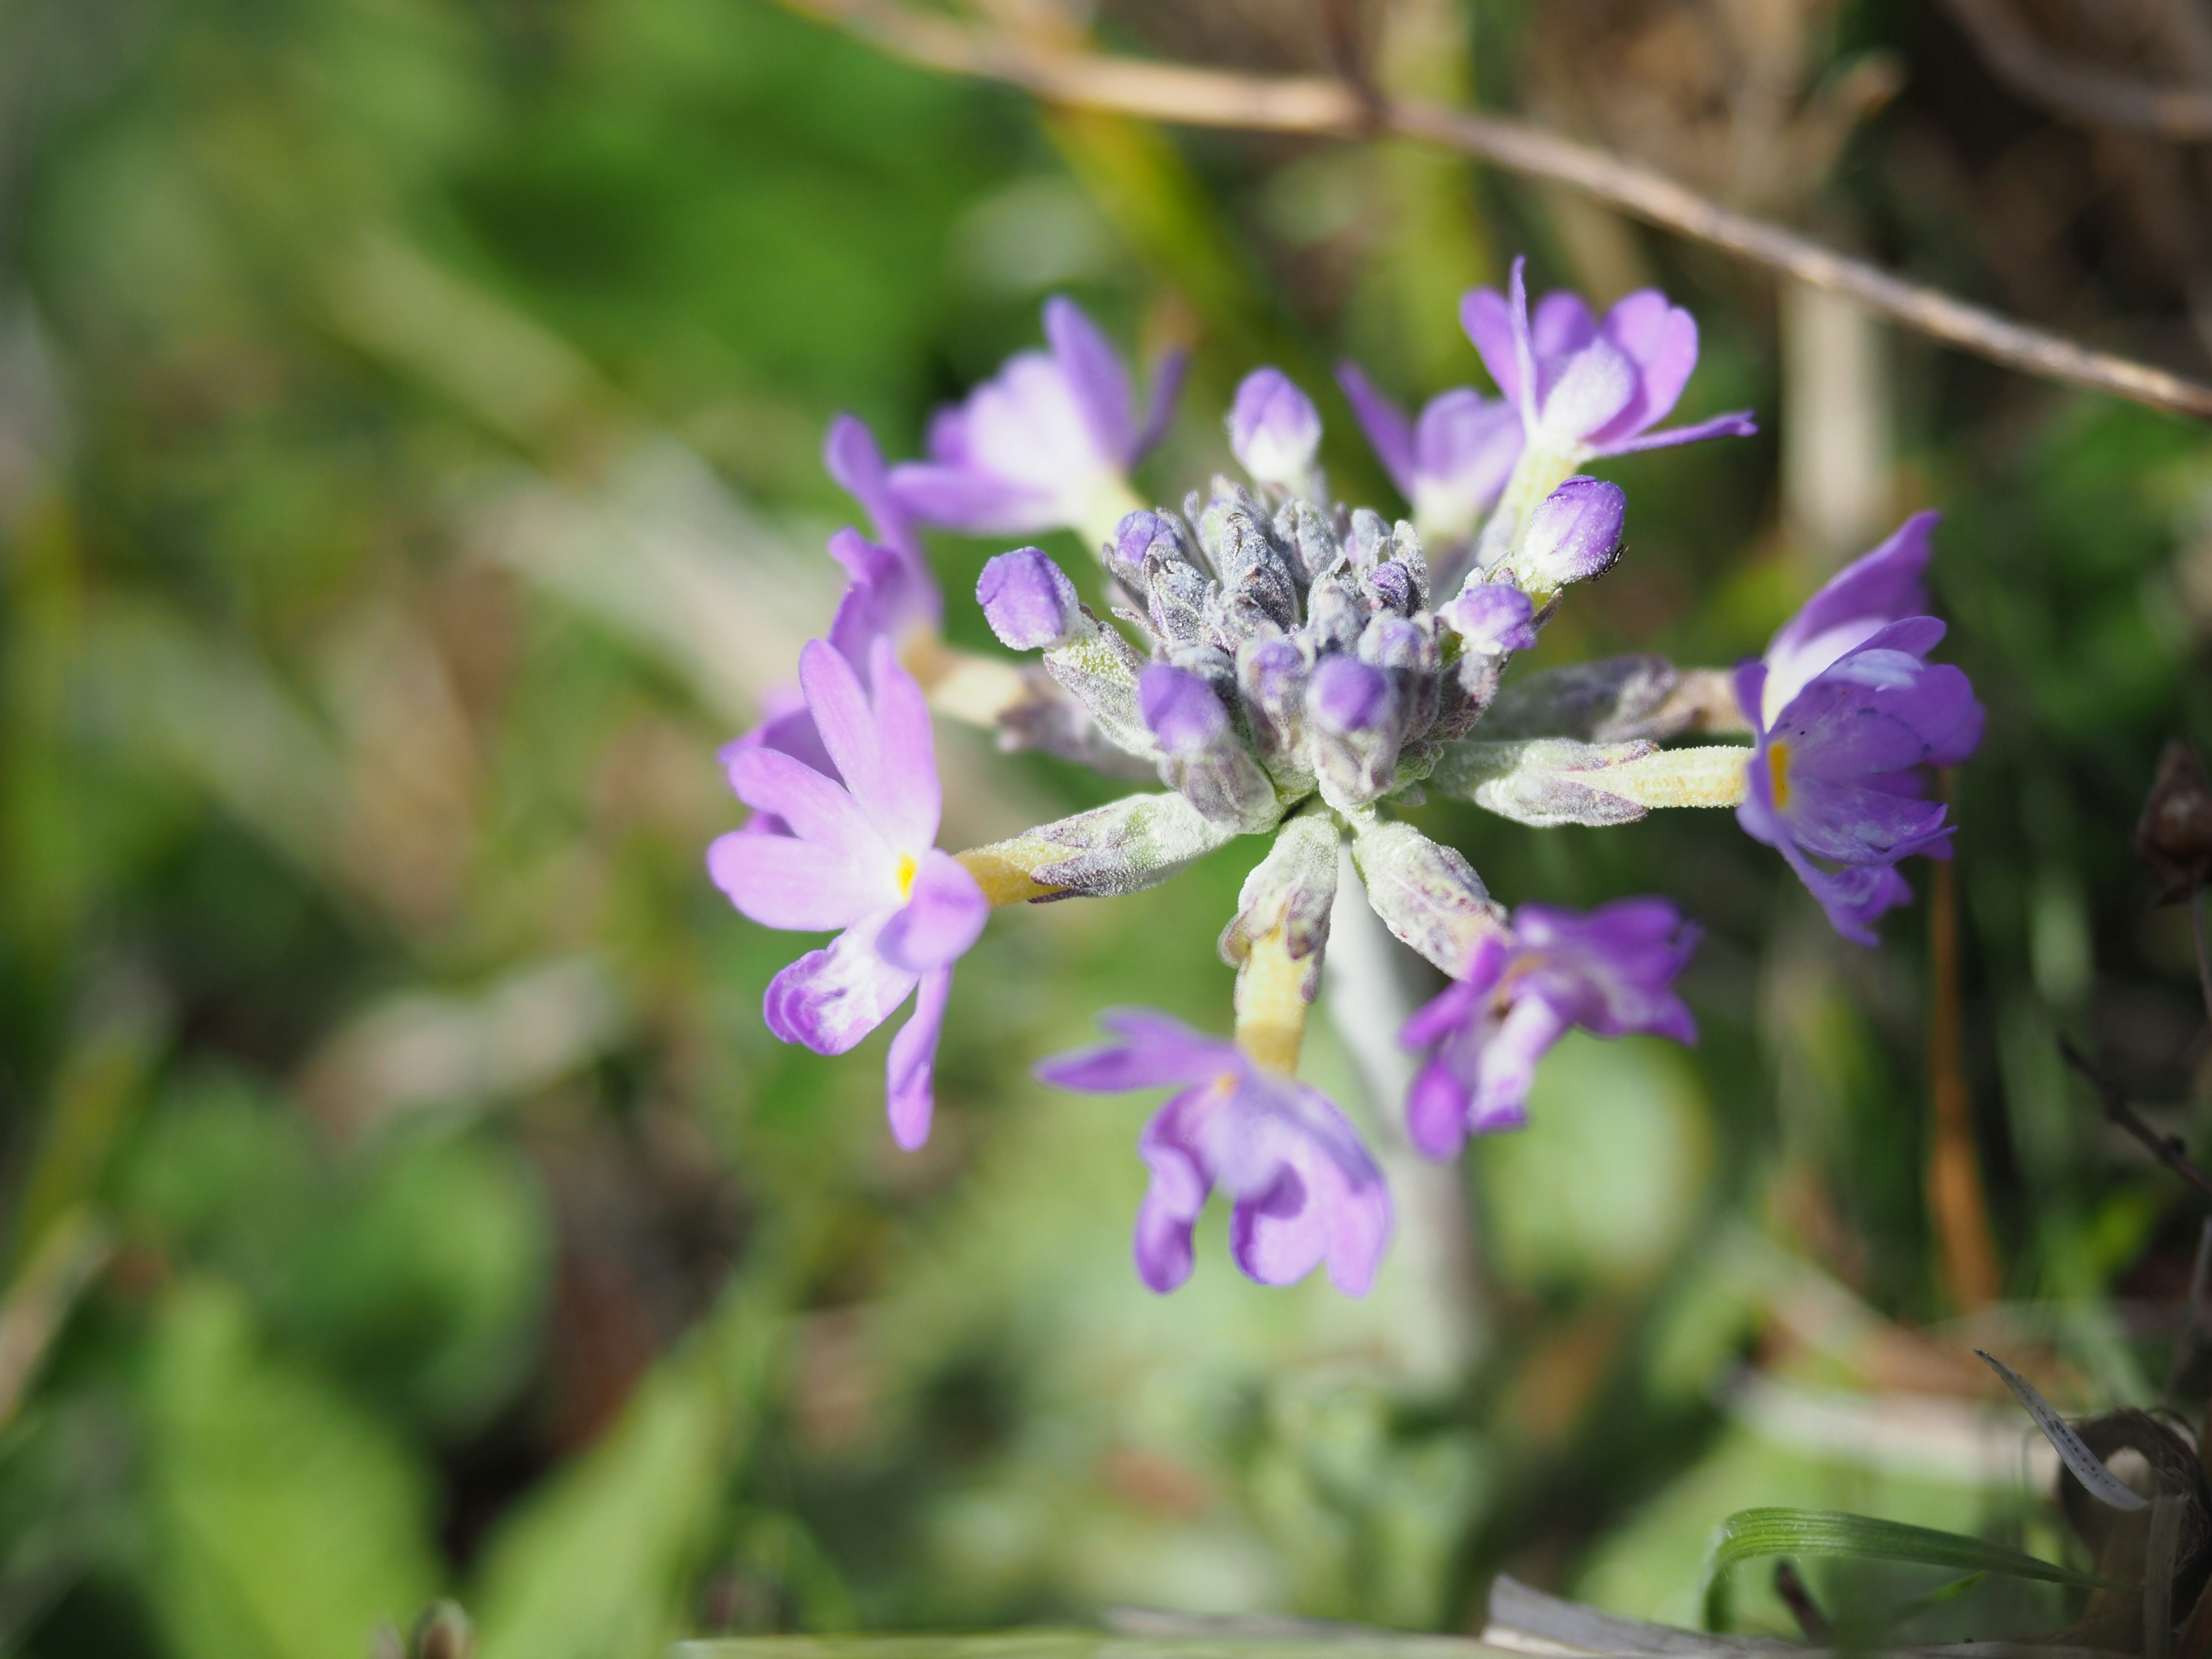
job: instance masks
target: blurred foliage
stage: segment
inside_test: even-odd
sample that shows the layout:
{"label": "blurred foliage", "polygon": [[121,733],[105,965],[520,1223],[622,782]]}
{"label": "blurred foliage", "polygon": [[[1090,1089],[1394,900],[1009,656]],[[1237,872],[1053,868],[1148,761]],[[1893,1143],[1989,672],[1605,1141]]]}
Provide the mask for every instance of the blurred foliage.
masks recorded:
{"label": "blurred foliage", "polygon": [[[1163,892],[1002,915],[961,970],[927,1152],[896,1152],[880,1121],[881,1039],[833,1065],[768,1038],[758,997],[793,946],[737,919],[703,879],[702,848],[736,817],[714,760],[831,602],[821,538],[848,514],[816,459],[825,419],[852,407],[910,453],[929,410],[1033,337],[1043,293],[1074,291],[1126,342],[1198,339],[1194,392],[1146,484],[1171,495],[1223,459],[1218,398],[1262,351],[1316,387],[1346,349],[1407,395],[1480,378],[1436,306],[1526,247],[1545,285],[1653,275],[1698,313],[1705,349],[1686,414],[1778,403],[1774,307],[1762,278],[1455,161],[1036,112],[1013,95],[923,76],[757,0],[21,0],[0,11],[0,1652],[270,1659],[349,1653],[453,1593],[492,1659],[625,1659],[684,1634],[1083,1621],[1115,1601],[1462,1628],[1498,1567],[1632,1614],[1693,1620],[1711,1528],[1753,1504],[1841,1509],[2062,1552],[1970,1341],[1999,1342],[2064,1403],[2150,1404],[2195,1237],[2183,1193],[2109,1144],[2050,1045],[2061,1024],[2092,1040],[2160,1120],[2195,1134],[2208,1085],[2187,927],[2130,862],[2127,831],[2164,738],[2212,739],[2212,451],[2199,431],[1893,342],[1900,499],[1947,508],[1935,579],[1991,727],[1959,792],[1968,1078],[2011,1302],[1948,1307],[1923,1194],[1928,971],[1917,907],[1870,953],[1838,944],[1779,865],[1717,815],[1535,835],[1443,805],[1425,812],[1510,902],[1671,892],[1709,927],[1688,989],[1704,1043],[1570,1042],[1543,1071],[1532,1127],[1445,1173],[1399,1170],[1402,1236],[1370,1299],[1242,1282],[1212,1216],[1188,1287],[1153,1299],[1127,1266],[1142,1106],[1046,1093],[1025,1071],[1116,1001],[1227,1020],[1213,939],[1243,873],[1231,849]],[[1789,531],[1767,438],[1625,460],[1634,552],[1547,635],[1547,658],[1645,647],[1717,663],[1756,649],[1823,568]],[[1809,6],[1808,84],[1872,51],[1895,56],[1906,88],[1797,206],[1917,270],[2022,304],[2010,252],[1942,205],[1953,102],[1993,94],[1925,8]],[[1391,85],[1515,100],[1535,7],[1400,0],[1374,9]],[[953,838],[977,842],[1101,797],[1096,781],[945,732]],[[1112,38],[1297,69],[1316,48],[1267,8],[1127,3],[1099,20]],[[1915,1615],[1929,1639],[2026,1617],[1989,1588]],[[990,545],[939,546],[957,641],[990,648],[960,596]],[[1383,488],[1333,401],[1331,467],[1350,493]],[[2066,318],[2129,337],[2128,295],[2069,291]],[[1308,1070],[1357,1104],[1352,1060],[1324,1029]],[[1739,1617],[1790,1628],[1748,1571]],[[1849,1592],[1850,1564],[1807,1567],[1819,1595]]]}

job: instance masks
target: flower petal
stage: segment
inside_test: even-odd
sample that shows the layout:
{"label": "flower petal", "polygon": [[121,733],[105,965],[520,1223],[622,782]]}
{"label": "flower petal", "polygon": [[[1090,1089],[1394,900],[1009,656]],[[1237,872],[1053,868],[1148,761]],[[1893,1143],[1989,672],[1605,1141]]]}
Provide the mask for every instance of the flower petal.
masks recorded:
{"label": "flower petal", "polygon": [[1595,446],[1596,453],[1611,457],[1690,443],[1718,437],[1756,435],[1758,428],[1750,410],[1739,410],[1687,427],[1662,429]]}
{"label": "flower petal", "polygon": [[990,905],[974,877],[951,855],[933,848],[920,861],[906,904],[886,923],[877,948],[892,964],[920,973],[949,965],[974,944],[989,917]]}
{"label": "flower petal", "polygon": [[1133,412],[1133,394],[1127,373],[1113,347],[1081,307],[1062,296],[1053,296],[1044,306],[1044,331],[1066,383],[1100,453],[1124,470],[1133,463],[1138,446]]}
{"label": "flower petal", "polygon": [[[731,756],[726,769],[738,799],[757,811],[773,813],[783,819],[795,836],[849,861],[865,886],[879,872],[889,873],[894,860],[880,835],[849,793],[835,781],[791,756],[758,745]],[[896,902],[896,888],[887,887],[884,903]]]}
{"label": "flower petal", "polygon": [[1338,364],[1335,375],[1375,454],[1401,493],[1410,502],[1414,499],[1417,486],[1413,428],[1405,412],[1371,383],[1358,365],[1347,360]]}
{"label": "flower petal", "polygon": [[1130,465],[1155,447],[1164,434],[1173,418],[1175,407],[1189,362],[1189,352],[1179,348],[1172,348],[1160,354],[1150,370],[1151,389],[1146,416],[1130,458]]}
{"label": "flower petal", "polygon": [[770,1030],[783,1042],[800,1043],[823,1055],[846,1053],[880,1024],[915,988],[918,976],[884,962],[875,948],[875,937],[884,918],[872,918],[848,928],[827,949],[811,951],[787,967],[770,983],[764,1000],[763,1014]]}
{"label": "flower petal", "polygon": [[1147,1123],[1139,1139],[1139,1153],[1152,1172],[1147,1191],[1139,1208],[1133,1242],[1133,1261],[1141,1280],[1156,1293],[1169,1293],[1188,1279],[1193,1267],[1192,1230],[1212,1188],[1197,1145],[1196,1098],[1189,1092],[1173,1098]]}
{"label": "flower petal", "polygon": [[899,507],[924,523],[964,533],[1028,535],[1056,527],[1052,495],[1030,485],[941,463],[903,463],[890,469],[888,484]]}
{"label": "flower petal", "polygon": [[1504,399],[1517,409],[1521,404],[1522,381],[1511,306],[1506,297],[1491,288],[1469,289],[1462,297],[1460,313],[1462,327]]}
{"label": "flower petal", "polygon": [[932,724],[925,696],[915,678],[899,663],[890,640],[878,638],[872,657],[872,714],[879,749],[879,769],[873,778],[852,785],[854,795],[879,825],[895,849],[915,854],[933,845],[942,816],[942,789],[937,769]]}
{"label": "flower petal", "polygon": [[1140,1009],[1119,1009],[1101,1015],[1098,1023],[1120,1040],[1049,1058],[1035,1067],[1039,1079],[1060,1087],[1085,1092],[1113,1093],[1165,1085],[1209,1082],[1224,1074],[1242,1078],[1250,1063],[1233,1042],[1203,1033],[1169,1017]]}
{"label": "flower petal", "polygon": [[1470,1132],[1480,1134],[1520,1127],[1527,1121],[1526,1102],[1536,1065],[1564,1034],[1570,1021],[1541,996],[1524,995],[1517,1000],[1481,1052],[1468,1121]]}
{"label": "flower petal", "polygon": [[1627,356],[1605,339],[1597,338],[1565,361],[1541,405],[1540,424],[1551,441],[1561,444],[1580,443],[1603,428],[1627,406],[1637,392],[1636,368]]}
{"label": "flower petal", "polygon": [[868,871],[855,865],[842,848],[785,836],[750,834],[741,830],[720,836],[708,848],[708,866],[710,877],[744,915],[761,925],[789,930],[816,932],[847,927],[884,905],[882,887]]}
{"label": "flower petal", "polygon": [[919,553],[911,521],[890,485],[887,469],[875,436],[866,423],[851,414],[841,413],[833,419],[825,435],[823,456],[824,467],[833,480],[855,499],[868,515],[878,538],[902,552]]}
{"label": "flower petal", "polygon": [[1591,440],[1597,445],[1628,438],[1663,419],[1674,409],[1698,357],[1698,334],[1695,320],[1686,310],[1674,306],[1657,289],[1646,289],[1626,296],[1612,307],[1598,331],[1623,351],[1638,368],[1638,391],[1625,410]]}
{"label": "flower petal", "polygon": [[1932,551],[1932,533],[1940,515],[1925,511],[1910,518],[1881,545],[1853,562],[1825,584],[1772,638],[1764,655],[1772,674],[1769,695],[1775,710],[1784,707],[1796,692],[1846,652],[1866,641],[1885,625],[1903,617],[1927,613],[1929,607],[1923,574]]}
{"label": "flower petal", "polygon": [[921,976],[915,1013],[890,1042],[887,1060],[886,1111],[895,1141],[904,1150],[914,1151],[927,1142],[933,1112],[933,1065],[952,976],[950,965],[933,969]]}
{"label": "flower petal", "polygon": [[1466,1142],[1471,1093],[1442,1054],[1433,1056],[1423,1066],[1410,1085],[1406,1105],[1407,1133],[1416,1150],[1431,1159],[1448,1160],[1456,1157]]}

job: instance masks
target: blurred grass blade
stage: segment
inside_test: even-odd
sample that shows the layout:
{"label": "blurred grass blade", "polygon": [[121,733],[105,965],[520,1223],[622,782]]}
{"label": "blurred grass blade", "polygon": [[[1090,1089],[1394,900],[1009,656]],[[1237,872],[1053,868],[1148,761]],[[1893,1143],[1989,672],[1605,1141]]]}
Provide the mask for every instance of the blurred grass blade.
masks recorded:
{"label": "blurred grass blade", "polygon": [[1978,1349],[1974,1352],[1997,1373],[2057,1452],[2062,1460],[2091,1494],[2111,1507],[2128,1513],[2143,1510],[2148,1501],[2120,1481],[2048,1401],[2025,1378],[1987,1351]]}
{"label": "blurred grass blade", "polygon": [[1193,1635],[1134,1637],[1078,1631],[1043,1629],[975,1635],[910,1635],[747,1638],[684,1643],[673,1649],[671,1659],[1351,1659],[1351,1656],[1381,1653],[1430,1659],[1468,1659],[1512,1651],[1463,1638],[1421,1635],[1353,1626],[1335,1626],[1329,1634],[1261,1636]]}
{"label": "blurred grass blade", "polygon": [[1742,1561],[1771,1556],[1823,1556],[1882,1560],[2020,1577],[2087,1588],[2126,1589],[2131,1586],[2048,1562],[2013,1549],[1965,1535],[1847,1513],[1767,1507],[1741,1510],[1723,1522],[1716,1533],[1707,1570],[1705,1620],[1708,1629],[1719,1630],[1727,1618],[1728,1571]]}

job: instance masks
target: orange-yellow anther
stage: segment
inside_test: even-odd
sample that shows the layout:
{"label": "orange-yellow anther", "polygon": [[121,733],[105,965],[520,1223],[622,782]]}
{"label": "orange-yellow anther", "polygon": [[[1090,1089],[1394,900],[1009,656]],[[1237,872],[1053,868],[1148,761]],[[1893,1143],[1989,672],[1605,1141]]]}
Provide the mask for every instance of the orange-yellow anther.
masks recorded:
{"label": "orange-yellow anther", "polygon": [[1788,774],[1790,754],[1790,744],[1781,742],[1771,742],[1768,747],[1767,755],[1773,806],[1778,811],[1786,809],[1790,797]]}

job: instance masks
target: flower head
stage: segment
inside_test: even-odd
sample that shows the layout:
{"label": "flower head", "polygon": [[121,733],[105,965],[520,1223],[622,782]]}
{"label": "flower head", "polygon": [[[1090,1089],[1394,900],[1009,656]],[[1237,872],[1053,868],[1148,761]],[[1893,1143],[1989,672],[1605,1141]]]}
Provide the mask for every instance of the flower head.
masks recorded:
{"label": "flower head", "polygon": [[990,907],[973,876],[934,843],[942,807],[928,714],[920,687],[879,636],[871,648],[871,694],[844,655],[823,641],[811,641],[800,656],[800,678],[807,711],[834,773],[763,744],[740,750],[727,759],[732,787],[747,805],[782,820],[788,835],[734,833],[720,837],[708,851],[708,872],[741,912],[761,925],[799,931],[842,930],[828,948],[808,952],[778,975],[766,994],[764,1018],[776,1036],[833,1055],[854,1047],[919,988],[916,1012],[890,1048],[887,1103],[894,1137],[909,1149],[927,1139],[933,1106],[932,1067],[955,962],[979,936]]}
{"label": "flower head", "polygon": [[1462,324],[1506,399],[1517,409],[1528,447],[1580,459],[1688,442],[1707,437],[1749,434],[1756,429],[1747,411],[1735,412],[1692,427],[1650,431],[1672,410],[1697,362],[1699,338],[1693,318],[1656,289],[1640,290],[1618,301],[1600,321],[1578,295],[1565,290],[1548,294],[1529,315],[1522,259],[1516,258],[1507,295],[1489,289],[1470,289],[1462,301]]}
{"label": "flower head", "polygon": [[1410,504],[1420,533],[1443,545],[1470,539],[1481,516],[1496,503],[1521,453],[1523,439],[1520,413],[1510,401],[1486,399],[1470,388],[1453,388],[1431,399],[1413,419],[1374,386],[1358,366],[1346,362],[1338,369],[1339,380],[1378,459]]}
{"label": "flower head", "polygon": [[1042,1080],[1072,1090],[1106,1094],[1172,1085],[1178,1090],[1146,1125],[1138,1147],[1152,1176],[1135,1228],[1134,1256],[1139,1277],[1156,1292],[1173,1291],[1193,1270],[1193,1225],[1217,1185],[1232,1200],[1231,1250],[1239,1268],[1258,1283],[1288,1285],[1324,1262],[1333,1284],[1347,1295],[1366,1292],[1389,1239],[1393,1211],[1382,1178],[1353,1129],[1326,1097],[1291,1078],[1260,1068],[1233,1042],[1204,1035],[1161,1013],[1127,1009],[1101,1017],[1115,1041],[1045,1061],[1037,1070]]}
{"label": "flower head", "polygon": [[1127,473],[1164,431],[1181,378],[1182,358],[1171,356],[1154,368],[1152,405],[1139,425],[1130,377],[1106,337],[1073,302],[1055,295],[1044,307],[1044,326],[1050,351],[1019,353],[961,404],[939,411],[930,426],[929,461],[892,467],[888,488],[897,508],[924,522],[971,533],[1028,534],[1062,527],[1108,535],[1127,505]]}
{"label": "flower head", "polygon": [[1429,1054],[1410,1091],[1407,1109],[1409,1136],[1422,1152],[1439,1159],[1455,1156],[1469,1134],[1520,1127],[1526,1121],[1526,1102],[1536,1065],[1568,1029],[1577,1024],[1602,1037],[1644,1031],[1694,1042],[1695,1023],[1671,987],[1697,945],[1698,931],[1665,899],[1640,898],[1617,902],[1583,915],[1530,903],[1516,911],[1510,931],[1489,934],[1477,945],[1464,976],[1413,1016],[1401,1032],[1401,1043]]}
{"label": "flower head", "polygon": [[1754,839],[1777,848],[1820,902],[1838,933],[1871,945],[1874,920],[1911,896],[1894,865],[1914,854],[1948,859],[1952,830],[1943,803],[1924,798],[1920,768],[1962,763],[1979,744],[1984,714],[1962,671],[1924,659],[1947,631],[1936,617],[1899,612],[1927,603],[1922,580],[1935,514],[1911,519],[1889,541],[1831,580],[1771,641],[1765,659],[1746,662],[1736,672],[1737,700],[1754,725],[1755,742],[1738,821]]}

